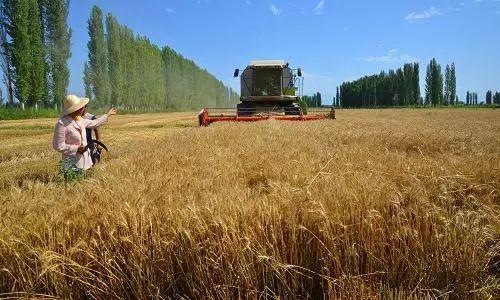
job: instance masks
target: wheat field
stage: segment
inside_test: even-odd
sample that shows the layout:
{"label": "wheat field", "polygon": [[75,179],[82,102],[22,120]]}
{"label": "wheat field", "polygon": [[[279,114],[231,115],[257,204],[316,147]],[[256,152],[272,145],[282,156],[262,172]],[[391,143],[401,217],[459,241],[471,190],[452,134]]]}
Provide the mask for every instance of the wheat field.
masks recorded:
{"label": "wheat field", "polygon": [[338,110],[336,120],[299,123],[271,121],[242,124],[215,124],[207,128],[197,128],[195,113],[181,113],[116,116],[102,131],[105,143],[112,149],[84,180],[66,184],[60,179],[58,169],[59,155],[50,148],[55,119],[12,121],[0,122],[0,294],[0,298],[77,299],[499,299],[500,292],[500,110],[487,109],[402,109],[398,110]]}

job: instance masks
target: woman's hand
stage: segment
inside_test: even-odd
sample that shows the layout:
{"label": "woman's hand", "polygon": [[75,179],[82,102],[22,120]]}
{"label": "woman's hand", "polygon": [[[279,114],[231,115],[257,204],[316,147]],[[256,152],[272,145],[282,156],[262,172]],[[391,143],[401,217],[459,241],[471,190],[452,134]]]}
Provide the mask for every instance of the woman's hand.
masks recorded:
{"label": "woman's hand", "polygon": [[110,116],[115,115],[117,114],[117,110],[115,108],[111,108],[108,112],[107,115]]}
{"label": "woman's hand", "polygon": [[79,147],[77,151],[77,153],[81,154],[83,155],[87,150],[87,146],[83,146],[83,145]]}

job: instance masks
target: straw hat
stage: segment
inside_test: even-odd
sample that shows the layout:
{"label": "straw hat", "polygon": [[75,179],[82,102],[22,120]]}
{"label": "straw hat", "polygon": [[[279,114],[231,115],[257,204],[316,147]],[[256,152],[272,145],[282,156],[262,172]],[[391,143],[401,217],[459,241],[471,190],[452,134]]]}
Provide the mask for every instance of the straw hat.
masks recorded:
{"label": "straw hat", "polygon": [[88,104],[89,100],[88,98],[80,98],[75,95],[67,95],[63,100],[63,115],[68,115],[76,111],[77,111],[83,107]]}

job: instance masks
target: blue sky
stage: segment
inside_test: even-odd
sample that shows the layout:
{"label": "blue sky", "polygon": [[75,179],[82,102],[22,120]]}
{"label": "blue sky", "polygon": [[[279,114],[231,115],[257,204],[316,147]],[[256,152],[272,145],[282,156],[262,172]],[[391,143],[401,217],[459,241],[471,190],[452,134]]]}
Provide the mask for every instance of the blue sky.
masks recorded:
{"label": "blue sky", "polygon": [[69,92],[83,94],[82,69],[87,56],[87,20],[93,5],[98,5],[106,13],[110,12],[116,16],[119,22],[128,26],[138,34],[147,36],[153,42],[161,46],[168,45],[195,62],[235,89],[239,89],[239,82],[231,77],[235,67],[244,68],[251,59],[286,59],[293,66],[302,67],[305,73],[305,93],[321,92],[329,101],[334,95],[336,86],[342,82],[400,66],[406,62],[420,62],[422,93],[425,67],[433,56],[444,66],[448,63],[455,62],[457,69],[457,88],[459,96],[462,100],[467,90],[478,92],[479,100],[483,100],[487,89],[500,90],[500,0],[422,0],[418,1],[400,0],[379,1],[301,0],[129,0],[103,0],[95,1],[71,0],[69,23],[73,30],[72,57],[69,62],[71,74]]}

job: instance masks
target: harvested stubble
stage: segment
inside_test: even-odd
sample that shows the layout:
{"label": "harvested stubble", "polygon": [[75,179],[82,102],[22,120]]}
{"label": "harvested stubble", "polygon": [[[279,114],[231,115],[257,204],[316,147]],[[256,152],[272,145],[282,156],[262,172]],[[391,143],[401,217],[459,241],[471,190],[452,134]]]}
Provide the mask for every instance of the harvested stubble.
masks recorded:
{"label": "harvested stubble", "polygon": [[[162,115],[163,120],[137,116],[117,118],[105,132],[113,152],[85,181],[70,186],[56,181],[56,154],[50,154],[50,133],[24,140],[49,152],[38,160],[28,155],[17,170],[6,171],[4,175],[27,176],[21,184],[3,185],[0,206],[0,297],[119,298],[174,298],[253,299],[262,298],[415,299],[448,298],[492,299],[500,296],[500,229],[499,196],[500,112],[496,110],[359,110],[338,112],[338,120],[305,123],[267,122],[251,124],[217,124],[207,128],[195,128],[193,120],[177,115]],[[43,165],[49,179],[40,181],[31,178],[29,165]],[[6,155],[5,167],[13,158]]]}

